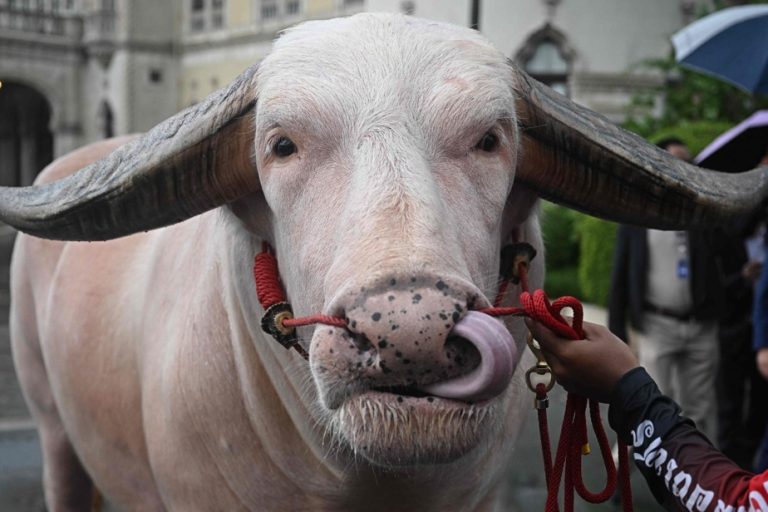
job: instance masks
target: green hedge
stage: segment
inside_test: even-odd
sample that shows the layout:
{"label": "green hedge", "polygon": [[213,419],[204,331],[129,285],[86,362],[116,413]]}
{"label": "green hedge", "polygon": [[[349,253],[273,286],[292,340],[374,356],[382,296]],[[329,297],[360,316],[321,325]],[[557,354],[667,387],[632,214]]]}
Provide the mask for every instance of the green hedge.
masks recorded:
{"label": "green hedge", "polygon": [[545,244],[547,268],[545,289],[550,298],[554,298],[565,295],[572,295],[586,302],[605,305],[610,284],[611,269],[615,240],[616,224],[592,217],[549,202],[543,202],[541,224]]}
{"label": "green hedge", "polygon": [[556,298],[564,296],[574,296],[578,298],[583,296],[580,290],[578,275],[578,269],[576,265],[567,267],[554,267],[548,266],[546,273],[546,277],[544,289],[550,299],[554,300]]}
{"label": "green hedge", "polygon": [[542,200],[541,226],[545,247],[547,269],[544,289],[552,299],[564,295],[580,296],[577,268],[579,259],[579,239],[576,227],[576,220],[580,214],[576,211]]}
{"label": "green hedge", "polygon": [[581,215],[577,223],[577,230],[579,234],[580,246],[580,256],[578,268],[578,281],[583,294],[581,300],[591,303],[606,306],[610,284],[613,256],[616,234],[617,224],[586,215]]}
{"label": "green hedge", "polygon": [[546,201],[542,201],[541,227],[546,249],[546,260],[549,268],[559,268],[577,265],[579,254],[579,247],[578,234],[575,226],[579,213],[573,210]]}

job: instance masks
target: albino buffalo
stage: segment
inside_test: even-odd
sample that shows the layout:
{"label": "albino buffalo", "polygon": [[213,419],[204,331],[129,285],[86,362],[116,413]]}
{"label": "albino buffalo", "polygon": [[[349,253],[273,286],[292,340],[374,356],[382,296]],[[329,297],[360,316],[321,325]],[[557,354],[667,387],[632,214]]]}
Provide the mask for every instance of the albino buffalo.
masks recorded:
{"label": "albino buffalo", "polygon": [[[510,242],[525,241],[542,250],[534,207],[538,195],[610,219],[660,228],[700,226],[747,212],[766,195],[766,172],[732,176],[706,172],[674,159],[533,81],[473,30],[401,16],[367,15],[302,24],[278,38],[270,55],[227,87],[142,136],[100,142],[63,157],[45,170],[34,187],[0,190],[0,218],[27,233],[18,237],[12,268],[12,338],[18,373],[42,440],[46,499],[51,510],[84,510],[95,488],[122,510],[504,510],[503,474],[518,463],[510,458],[524,407],[531,407],[517,366],[525,328],[520,318],[506,321],[515,341],[458,332],[471,311],[487,306],[497,290],[501,248]],[[297,316],[319,313],[347,318],[348,327],[318,326],[298,330],[310,362],[263,334],[251,265],[264,240],[274,247],[286,292]],[[481,372],[497,386],[464,386],[462,379]],[[543,283],[542,256],[531,269],[531,286]],[[496,320],[472,311],[491,331]]]}

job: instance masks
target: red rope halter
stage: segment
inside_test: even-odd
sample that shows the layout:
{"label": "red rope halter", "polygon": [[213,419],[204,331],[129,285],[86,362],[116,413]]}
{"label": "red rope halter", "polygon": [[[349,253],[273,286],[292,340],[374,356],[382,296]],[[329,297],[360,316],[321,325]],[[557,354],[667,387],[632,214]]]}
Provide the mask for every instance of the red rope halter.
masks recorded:
{"label": "red rope halter", "polygon": [[[573,512],[574,490],[585,500],[591,503],[603,503],[615,494],[617,483],[617,471],[611,455],[610,445],[601,420],[598,402],[570,393],[567,397],[565,413],[556,454],[552,460],[546,412],[547,390],[544,384],[538,384],[535,389],[544,466],[548,489],[545,512],[559,512],[558,496],[560,484],[564,478],[564,512]],[[541,323],[560,336],[576,340],[584,339],[582,305],[576,298],[568,296],[559,298],[551,302],[541,288],[529,293],[527,276],[528,264],[536,252],[526,244],[517,244],[508,258],[507,271],[502,271],[503,280],[493,306],[478,311],[493,316],[527,316]],[[262,251],[255,258],[253,271],[258,299],[265,312],[261,327],[287,348],[293,348],[308,360],[308,354],[296,338],[295,327],[321,323],[346,329],[347,323],[344,318],[318,314],[295,319],[280,282],[276,259],[267,243],[262,243]],[[606,486],[597,493],[590,492],[583,483],[581,457],[588,452],[586,411],[588,405],[590,417],[600,448],[607,476]],[[623,511],[632,511],[627,448],[623,442],[619,441],[619,475]],[[520,307],[500,307],[510,281],[520,284]],[[569,307],[574,315],[571,325],[564,319],[560,312]]]}

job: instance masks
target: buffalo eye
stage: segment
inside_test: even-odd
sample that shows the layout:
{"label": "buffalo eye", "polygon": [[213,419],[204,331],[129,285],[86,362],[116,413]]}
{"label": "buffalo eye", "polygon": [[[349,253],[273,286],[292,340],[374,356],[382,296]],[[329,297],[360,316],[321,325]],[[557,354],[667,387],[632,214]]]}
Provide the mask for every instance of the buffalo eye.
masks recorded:
{"label": "buffalo eye", "polygon": [[499,138],[493,133],[489,131],[484,134],[478,142],[476,146],[479,149],[486,152],[491,152],[498,148],[499,142]]}
{"label": "buffalo eye", "polygon": [[287,157],[296,152],[296,147],[294,143],[289,138],[285,137],[280,137],[274,144],[273,149],[275,154],[279,157]]}

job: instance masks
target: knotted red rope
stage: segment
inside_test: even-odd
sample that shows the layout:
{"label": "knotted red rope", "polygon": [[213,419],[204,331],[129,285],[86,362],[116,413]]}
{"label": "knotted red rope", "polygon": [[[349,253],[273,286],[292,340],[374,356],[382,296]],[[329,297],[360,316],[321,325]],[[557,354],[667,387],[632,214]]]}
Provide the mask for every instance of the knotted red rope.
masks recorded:
{"label": "knotted red rope", "polygon": [[[545,407],[537,408],[548,493],[545,512],[559,512],[558,496],[561,480],[564,480],[564,512],[573,512],[574,490],[589,503],[604,503],[616,493],[617,471],[611,455],[610,445],[601,420],[598,403],[569,392],[557,451],[553,462]],[[567,296],[551,302],[542,289],[529,293],[527,276],[528,260],[515,262],[516,271],[513,277],[503,278],[493,306],[479,311],[492,316],[527,316],[541,323],[560,336],[576,340],[584,339],[582,305],[576,298]],[[348,324],[344,318],[318,314],[294,319],[280,282],[276,259],[267,244],[263,242],[261,251],[255,258],[253,271],[259,303],[266,310],[261,326],[287,348],[295,348],[305,359],[309,356],[295,337],[295,328],[303,325],[322,324],[345,328]],[[586,414],[589,405],[590,417],[600,448],[607,475],[606,486],[595,494],[586,488],[582,476],[581,458],[588,446]],[[627,450],[626,445],[619,440],[619,476],[623,511],[632,511]],[[519,280],[521,291],[519,298],[521,307],[501,307],[502,301],[511,279]],[[547,403],[546,387],[539,383],[536,387],[537,402]],[[571,325],[559,313],[566,308],[571,309],[574,315]]]}
{"label": "knotted red rope", "polygon": [[260,304],[265,310],[276,303],[285,302],[286,298],[281,284],[279,280],[279,273],[276,259],[269,246],[266,242],[262,242],[262,251],[256,255],[254,262],[253,271],[256,287],[257,297]]}

